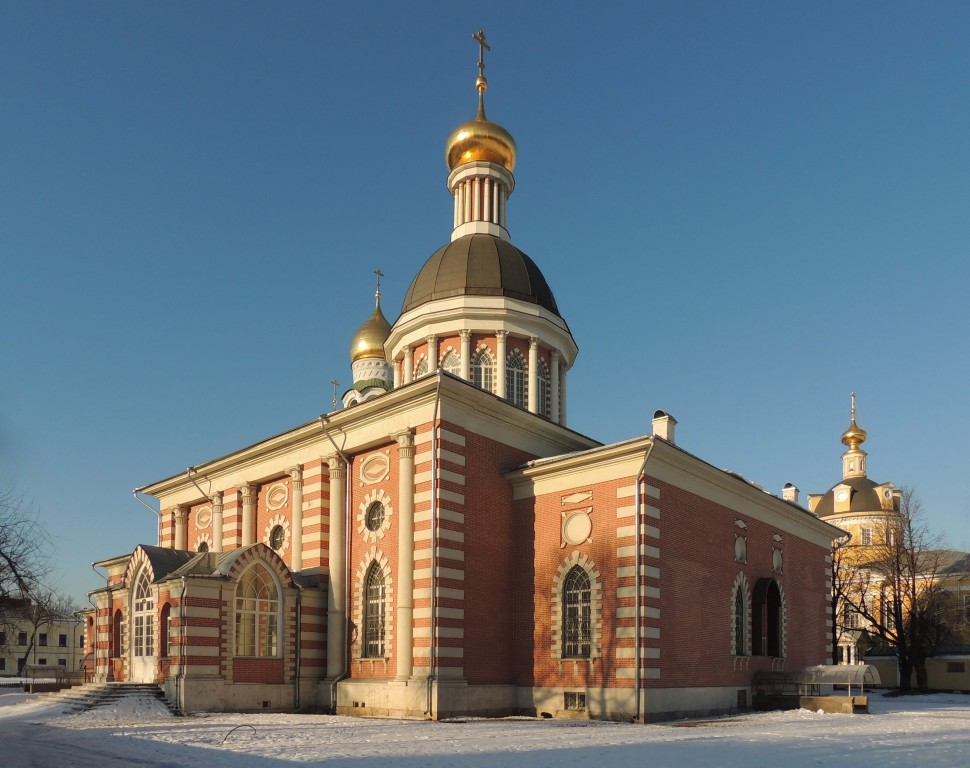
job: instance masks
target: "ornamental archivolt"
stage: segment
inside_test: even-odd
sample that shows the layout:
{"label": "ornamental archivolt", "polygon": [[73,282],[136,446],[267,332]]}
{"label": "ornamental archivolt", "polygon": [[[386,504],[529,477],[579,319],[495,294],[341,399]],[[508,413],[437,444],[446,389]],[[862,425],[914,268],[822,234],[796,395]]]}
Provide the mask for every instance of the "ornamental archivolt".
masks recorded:
{"label": "ornamental archivolt", "polygon": [[287,503],[289,493],[287,484],[283,482],[279,482],[270,486],[266,493],[266,504],[268,509],[274,511],[280,509]]}
{"label": "ornamental archivolt", "polygon": [[289,545],[291,531],[289,522],[285,515],[279,514],[270,519],[264,530],[263,543],[279,554],[283,553]]}
{"label": "ornamental archivolt", "polygon": [[196,552],[211,551],[212,549],[212,538],[209,532],[201,534],[197,537],[193,547]]}
{"label": "ornamental archivolt", "polygon": [[367,542],[374,543],[384,538],[386,532],[390,526],[393,510],[390,497],[381,489],[374,489],[366,494],[359,506],[356,518],[357,522],[357,530]]}

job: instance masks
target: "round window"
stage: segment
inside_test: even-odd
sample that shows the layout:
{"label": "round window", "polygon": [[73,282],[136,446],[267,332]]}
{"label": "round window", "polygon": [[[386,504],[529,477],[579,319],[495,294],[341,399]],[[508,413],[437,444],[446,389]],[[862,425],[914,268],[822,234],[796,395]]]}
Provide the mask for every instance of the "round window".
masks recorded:
{"label": "round window", "polygon": [[280,525],[276,525],[272,529],[269,535],[269,543],[271,548],[278,551],[283,548],[285,540],[285,533],[284,528]]}
{"label": "round window", "polygon": [[375,501],[368,507],[365,522],[366,528],[371,531],[377,531],[381,529],[385,518],[385,510],[383,505],[380,501]]}

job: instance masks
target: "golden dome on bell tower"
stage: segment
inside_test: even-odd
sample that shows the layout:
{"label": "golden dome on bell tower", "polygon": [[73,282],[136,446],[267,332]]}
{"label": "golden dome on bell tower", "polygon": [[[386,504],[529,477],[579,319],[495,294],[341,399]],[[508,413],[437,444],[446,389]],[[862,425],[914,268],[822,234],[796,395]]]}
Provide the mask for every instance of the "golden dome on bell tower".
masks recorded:
{"label": "golden dome on bell tower", "polygon": [[517,157],[517,147],[511,134],[502,126],[486,119],[484,105],[484,94],[488,86],[484,73],[484,50],[491,50],[485,41],[484,33],[480,30],[473,38],[478,41],[480,49],[479,74],[475,81],[479,99],[477,116],[474,120],[464,123],[454,130],[446,142],[445,154],[449,172],[466,163],[478,161],[492,162],[502,166],[509,172],[513,171]]}
{"label": "golden dome on bell tower", "polygon": [[851,394],[851,422],[849,427],[842,435],[841,442],[853,451],[858,450],[860,445],[865,442],[868,436],[866,431],[857,425],[856,420],[855,392]]}

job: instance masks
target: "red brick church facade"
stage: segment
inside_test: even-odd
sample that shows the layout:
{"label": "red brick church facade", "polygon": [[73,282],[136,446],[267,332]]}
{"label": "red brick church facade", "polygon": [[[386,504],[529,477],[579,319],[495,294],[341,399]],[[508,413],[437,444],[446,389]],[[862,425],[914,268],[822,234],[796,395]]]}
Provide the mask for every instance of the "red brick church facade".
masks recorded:
{"label": "red brick church facade", "polygon": [[441,717],[523,713],[638,720],[727,711],[747,705],[755,673],[826,663],[831,656],[829,551],[835,530],[801,507],[708,464],[676,445],[674,419],[658,410],[649,435],[605,446],[566,427],[566,376],[579,351],[537,264],[510,243],[505,219],[517,149],[506,129],[484,118],[485,76],[478,77],[479,116],[452,133],[447,149],[454,214],[452,241],[431,256],[412,283],[395,324],[386,322],[379,304],[352,342],[353,384],[342,409],[139,490],[159,501],[159,542],[99,563],[108,576],[87,619],[97,679],[157,681],[182,710],[319,710],[346,714]]}

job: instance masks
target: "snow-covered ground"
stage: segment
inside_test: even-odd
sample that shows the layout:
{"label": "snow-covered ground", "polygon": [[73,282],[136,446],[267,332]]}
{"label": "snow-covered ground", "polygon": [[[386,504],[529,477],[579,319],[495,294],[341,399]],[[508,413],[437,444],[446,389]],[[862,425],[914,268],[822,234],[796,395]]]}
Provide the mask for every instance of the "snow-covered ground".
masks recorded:
{"label": "snow-covered ground", "polygon": [[59,706],[38,697],[12,706],[2,706],[24,695],[0,692],[0,764],[6,768],[26,766],[88,767],[135,766],[230,768],[299,764],[363,768],[467,766],[471,768],[560,768],[725,767],[759,768],[874,765],[880,768],[966,768],[970,763],[970,695],[952,694],[891,698],[872,696],[870,715],[836,715],[802,711],[755,714],[712,721],[643,726],[596,722],[519,719],[434,722],[268,714],[214,714],[174,718],[157,702],[146,699],[126,701],[75,715],[62,715]]}

